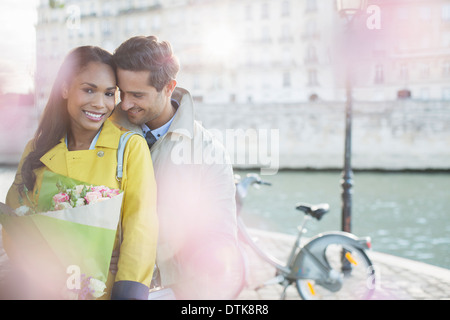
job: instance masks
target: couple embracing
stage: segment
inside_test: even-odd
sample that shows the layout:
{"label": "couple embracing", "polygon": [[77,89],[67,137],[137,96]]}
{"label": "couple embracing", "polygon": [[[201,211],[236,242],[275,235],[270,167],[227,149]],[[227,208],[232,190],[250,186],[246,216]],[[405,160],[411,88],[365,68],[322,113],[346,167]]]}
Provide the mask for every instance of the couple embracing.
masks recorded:
{"label": "couple embracing", "polygon": [[[123,200],[106,283],[106,293],[102,298],[119,299],[148,299],[150,291],[162,288],[169,289],[174,299],[229,299],[235,296],[243,276],[241,255],[238,248],[235,206],[235,190],[232,167],[222,146],[194,118],[193,102],[189,92],[177,86],[176,77],[179,70],[179,63],[168,42],[159,40],[154,36],[138,36],[125,41],[112,54],[100,48],[91,46],[78,47],[67,55],[60,68],[34,138],[28,143],[22,156],[14,182],[7,195],[6,204],[15,210],[26,201],[39,200],[44,172],[49,171],[91,184],[123,190]],[[41,284],[39,274],[24,276],[23,284],[18,286],[12,296],[21,299],[62,298],[60,290]],[[215,163],[192,161],[179,162],[175,151],[181,144],[190,144],[190,150],[206,150],[223,155],[224,159]],[[119,138],[128,130],[140,133],[129,138],[123,153],[123,176],[117,180]],[[20,257],[15,253],[14,240],[3,230],[4,247],[13,265],[20,266]],[[120,95],[120,104],[116,102],[117,88]]]}

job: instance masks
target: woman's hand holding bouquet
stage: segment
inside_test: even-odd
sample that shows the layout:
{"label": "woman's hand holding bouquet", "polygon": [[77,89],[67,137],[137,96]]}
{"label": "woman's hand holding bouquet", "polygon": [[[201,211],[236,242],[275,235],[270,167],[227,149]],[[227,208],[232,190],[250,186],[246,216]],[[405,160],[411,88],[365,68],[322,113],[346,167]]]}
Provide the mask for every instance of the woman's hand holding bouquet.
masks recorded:
{"label": "woman's hand holding bouquet", "polygon": [[16,257],[22,271],[42,286],[54,285],[63,287],[55,289],[63,292],[64,298],[74,294],[79,299],[98,298],[104,294],[105,284],[108,274],[109,265],[119,223],[123,193],[118,189],[113,189],[103,186],[95,186],[77,181],[51,172],[45,172],[37,205],[27,200],[28,205],[23,205],[14,210],[10,210],[2,203],[0,207],[0,221],[10,240],[12,248],[11,256]]}

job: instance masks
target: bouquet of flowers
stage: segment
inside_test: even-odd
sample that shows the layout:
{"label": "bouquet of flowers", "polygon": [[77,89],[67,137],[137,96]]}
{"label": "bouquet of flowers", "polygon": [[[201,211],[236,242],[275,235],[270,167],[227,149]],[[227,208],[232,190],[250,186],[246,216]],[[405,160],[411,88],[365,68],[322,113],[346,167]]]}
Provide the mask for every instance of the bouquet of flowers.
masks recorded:
{"label": "bouquet of flowers", "polygon": [[110,261],[120,217],[123,192],[103,186],[95,186],[47,171],[45,171],[37,205],[28,200],[31,206],[23,205],[15,210],[11,209],[4,204],[0,205],[0,222],[8,235],[14,248],[14,255],[21,257],[22,265],[28,270],[32,277],[42,277],[44,281],[59,279],[51,283],[63,284],[61,289],[77,294],[77,298],[82,299],[93,297],[97,298],[104,294]]}

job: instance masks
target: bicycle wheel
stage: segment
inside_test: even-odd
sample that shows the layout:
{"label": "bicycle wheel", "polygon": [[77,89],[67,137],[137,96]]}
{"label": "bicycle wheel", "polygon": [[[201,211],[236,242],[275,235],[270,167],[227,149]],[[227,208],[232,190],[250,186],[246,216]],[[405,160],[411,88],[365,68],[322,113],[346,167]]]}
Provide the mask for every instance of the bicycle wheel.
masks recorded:
{"label": "bicycle wheel", "polygon": [[302,299],[309,300],[318,300],[322,299],[337,300],[346,300],[369,299],[373,293],[375,286],[375,271],[371,261],[358,243],[352,239],[339,235],[329,235],[322,237],[316,238],[305,246],[298,254],[294,266],[297,271],[296,278],[296,282],[297,290]]}

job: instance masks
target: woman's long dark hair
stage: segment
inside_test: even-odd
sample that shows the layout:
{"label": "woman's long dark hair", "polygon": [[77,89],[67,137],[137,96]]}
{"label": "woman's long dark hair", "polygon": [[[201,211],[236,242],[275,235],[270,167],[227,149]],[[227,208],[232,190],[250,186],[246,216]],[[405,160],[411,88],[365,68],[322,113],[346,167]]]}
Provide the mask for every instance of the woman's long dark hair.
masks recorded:
{"label": "woman's long dark hair", "polygon": [[65,58],[58,72],[51,91],[49,99],[45,108],[42,113],[39,125],[34,135],[32,151],[27,156],[24,161],[21,169],[22,179],[22,186],[19,185],[19,190],[23,191],[23,184],[29,190],[33,190],[36,178],[34,170],[43,166],[43,164],[40,160],[41,157],[58,144],[61,139],[66,133],[70,125],[69,116],[67,108],[67,100],[62,97],[63,83],[69,87],[74,77],[79,73],[91,62],[99,62],[110,66],[114,71],[115,68],[111,53],[98,47],[92,46],[82,46],[72,50]]}

